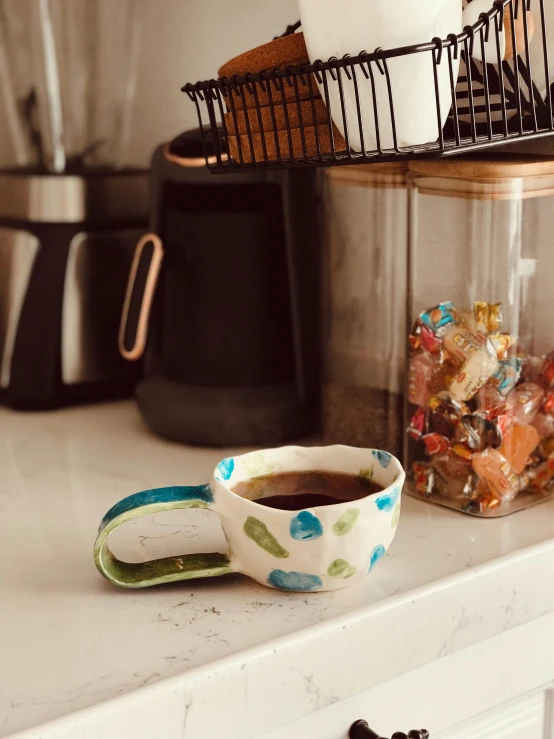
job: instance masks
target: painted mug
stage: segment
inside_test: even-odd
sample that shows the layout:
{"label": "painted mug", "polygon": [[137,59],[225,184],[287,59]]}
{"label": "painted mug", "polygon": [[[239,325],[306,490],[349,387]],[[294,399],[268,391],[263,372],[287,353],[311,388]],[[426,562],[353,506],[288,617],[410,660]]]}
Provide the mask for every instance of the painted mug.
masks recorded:
{"label": "painted mug", "polygon": [[[210,483],[196,487],[178,487],[147,491],[130,497],[116,504],[102,520],[94,549],[95,562],[100,572],[114,584],[128,588],[139,588],[183,580],[241,573],[264,585],[285,591],[306,592],[337,590],[360,582],[372,571],[392,543],[399,521],[405,473],[399,461],[387,452],[339,446],[314,448],[288,447],[251,453],[223,460],[216,468]],[[170,510],[203,507],[219,514],[230,552],[170,557],[140,564],[125,563],[114,557],[107,544],[108,535],[117,527],[132,519]],[[260,505],[233,492],[237,484],[257,477],[290,472],[309,472],[320,471],[360,475],[375,482],[383,490],[358,500],[291,512]],[[256,490],[257,499],[275,494],[275,488],[259,486]]]}

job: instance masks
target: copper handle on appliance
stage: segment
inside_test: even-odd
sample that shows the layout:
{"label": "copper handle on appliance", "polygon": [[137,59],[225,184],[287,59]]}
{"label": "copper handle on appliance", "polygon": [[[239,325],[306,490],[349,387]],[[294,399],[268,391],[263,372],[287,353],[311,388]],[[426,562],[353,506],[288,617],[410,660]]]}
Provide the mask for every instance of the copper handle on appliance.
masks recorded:
{"label": "copper handle on appliance", "polygon": [[[119,351],[124,358],[129,361],[136,361],[142,357],[147,343],[149,321],[164,253],[162,241],[156,234],[150,233],[142,237],[136,247],[129,278],[122,315],[119,334]],[[142,281],[143,286],[137,285],[140,270],[148,257],[146,278]],[[148,245],[152,246],[151,255],[147,250]],[[134,325],[131,329],[131,323],[134,319]],[[132,336],[128,335],[132,329]],[[140,289],[141,293],[136,292]]]}

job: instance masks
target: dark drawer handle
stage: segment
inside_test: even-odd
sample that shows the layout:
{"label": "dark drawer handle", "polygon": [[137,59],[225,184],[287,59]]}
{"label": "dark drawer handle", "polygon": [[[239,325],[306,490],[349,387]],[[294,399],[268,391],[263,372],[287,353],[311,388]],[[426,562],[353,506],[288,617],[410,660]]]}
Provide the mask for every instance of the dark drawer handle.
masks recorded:
{"label": "dark drawer handle", "polygon": [[[386,739],[381,737],[370,728],[366,721],[360,720],[353,724],[349,733],[349,739]],[[425,730],[412,730],[407,734],[400,732],[395,733],[390,739],[429,739],[429,732]]]}

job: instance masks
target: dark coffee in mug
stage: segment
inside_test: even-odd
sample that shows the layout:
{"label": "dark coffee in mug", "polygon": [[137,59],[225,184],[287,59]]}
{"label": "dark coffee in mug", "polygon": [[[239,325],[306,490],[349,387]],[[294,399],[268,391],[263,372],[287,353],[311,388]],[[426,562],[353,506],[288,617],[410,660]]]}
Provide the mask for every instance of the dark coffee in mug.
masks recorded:
{"label": "dark coffee in mug", "polygon": [[339,504],[362,499],[382,491],[382,487],[374,483],[369,476],[320,471],[315,472],[289,472],[252,478],[239,483],[233,487],[233,492],[243,498],[253,501],[262,506],[287,511],[294,511]]}

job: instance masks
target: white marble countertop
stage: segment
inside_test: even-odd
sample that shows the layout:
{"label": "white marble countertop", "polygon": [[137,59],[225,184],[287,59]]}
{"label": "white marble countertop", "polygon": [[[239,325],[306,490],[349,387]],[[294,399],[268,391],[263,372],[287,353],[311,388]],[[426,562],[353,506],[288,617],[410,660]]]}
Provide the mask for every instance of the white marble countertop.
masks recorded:
{"label": "white marble countertop", "polygon": [[[554,589],[549,586],[554,570],[554,501],[499,521],[479,520],[406,498],[398,534],[388,556],[363,586],[333,593],[305,596],[269,590],[238,576],[137,591],[119,591],[100,578],[91,557],[98,522],[112,504],[131,493],[159,486],[203,483],[223,453],[217,450],[191,449],[165,442],[148,433],[131,401],[46,414],[17,414],[0,409],[0,735],[47,739],[154,737],[194,739],[220,733],[228,739],[250,739],[420,666],[554,611]],[[131,546],[137,559],[217,548],[222,535],[214,515],[201,511],[188,511],[133,523],[124,533],[121,548]]]}

